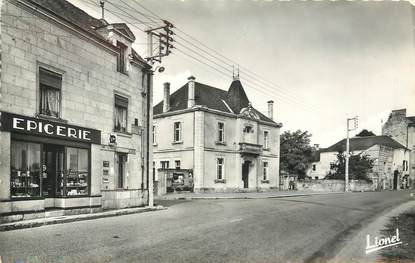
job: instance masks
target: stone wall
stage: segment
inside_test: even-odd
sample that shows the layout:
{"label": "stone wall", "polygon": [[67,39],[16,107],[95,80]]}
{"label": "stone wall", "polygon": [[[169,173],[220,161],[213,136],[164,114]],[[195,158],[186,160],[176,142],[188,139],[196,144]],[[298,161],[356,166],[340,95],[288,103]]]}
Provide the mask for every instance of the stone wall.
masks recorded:
{"label": "stone wall", "polygon": [[[345,188],[345,184],[343,180],[313,180],[311,181],[297,182],[297,190],[309,190],[319,192],[342,192]],[[364,181],[354,180],[350,180],[350,187],[351,191],[356,191],[360,192],[365,191],[373,191],[373,183],[368,183]]]}

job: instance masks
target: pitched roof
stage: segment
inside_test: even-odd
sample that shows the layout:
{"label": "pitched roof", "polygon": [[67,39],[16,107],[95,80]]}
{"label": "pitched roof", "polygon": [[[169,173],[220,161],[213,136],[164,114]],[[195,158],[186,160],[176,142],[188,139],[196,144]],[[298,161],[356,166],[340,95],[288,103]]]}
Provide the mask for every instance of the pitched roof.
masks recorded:
{"label": "pitched roof", "polygon": [[[108,42],[104,37],[95,30],[96,29],[107,25],[107,22],[104,20],[95,18],[90,15],[74,5],[65,0],[26,0],[33,3],[53,13],[75,25],[84,30],[90,33],[102,41]],[[135,59],[139,60],[146,63],[146,61],[133,50],[133,55]],[[119,27],[124,23],[115,23],[115,27]],[[131,34],[133,33],[128,29]],[[127,28],[129,27],[124,24]]]}
{"label": "pitched roof", "polygon": [[[230,93],[224,90],[220,89],[195,81],[195,104],[207,106],[208,108],[228,113],[234,113],[238,114],[241,110],[237,111],[240,106],[247,107],[249,102],[247,97],[239,80],[238,79],[239,85],[238,90],[242,102],[240,103],[232,104],[227,98]],[[187,109],[188,93],[188,85],[187,83],[170,95],[170,112]],[[160,101],[153,109],[154,115],[163,113],[163,101]],[[273,122],[273,121],[257,110],[253,108],[253,112],[257,114],[261,120],[269,122]],[[230,89],[232,88],[233,83],[232,82]],[[237,91],[232,91],[233,93]]]}
{"label": "pitched roof", "polygon": [[[381,145],[390,147],[395,149],[402,148],[407,148],[390,137],[385,135],[380,136],[376,136],[356,137],[350,138],[350,151],[365,150],[375,145]],[[346,150],[346,139],[344,139],[327,148],[319,150],[322,152],[342,152]]]}

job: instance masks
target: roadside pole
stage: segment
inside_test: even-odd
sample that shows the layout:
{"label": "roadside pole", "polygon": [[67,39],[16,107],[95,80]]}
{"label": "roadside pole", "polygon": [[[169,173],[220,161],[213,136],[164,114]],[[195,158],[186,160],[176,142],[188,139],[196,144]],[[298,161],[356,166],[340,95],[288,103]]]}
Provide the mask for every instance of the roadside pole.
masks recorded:
{"label": "roadside pole", "polygon": [[[345,164],[345,192],[349,192],[350,191],[349,186],[349,163],[350,151],[349,132],[353,130],[357,129],[358,125],[358,116],[356,116],[352,118],[347,118],[347,130],[346,149],[346,154],[345,159],[346,157]],[[354,126],[351,130],[350,128],[349,121],[352,120],[354,121]]]}

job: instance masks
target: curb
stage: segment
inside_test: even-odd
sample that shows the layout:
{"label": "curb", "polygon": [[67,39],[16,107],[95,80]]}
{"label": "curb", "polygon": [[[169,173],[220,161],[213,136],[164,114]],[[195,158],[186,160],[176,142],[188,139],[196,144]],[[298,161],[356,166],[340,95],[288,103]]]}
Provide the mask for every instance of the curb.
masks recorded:
{"label": "curb", "polygon": [[10,223],[0,224],[0,232],[2,232],[20,229],[38,227],[47,225],[58,224],[80,221],[88,220],[92,220],[101,218],[112,217],[131,214],[135,214],[154,211],[165,210],[168,208],[161,206],[154,207],[134,208],[115,210],[90,214],[85,214],[64,216],[45,218],[36,219],[24,221],[19,221]]}
{"label": "curb", "polygon": [[223,199],[234,200],[238,199],[242,200],[247,199],[274,199],[292,197],[298,197],[309,196],[318,195],[339,194],[344,194],[344,192],[325,192],[323,193],[306,193],[292,194],[280,195],[258,196],[193,196],[181,197],[163,198],[157,199],[158,201],[163,200],[161,201],[182,200],[214,200]]}

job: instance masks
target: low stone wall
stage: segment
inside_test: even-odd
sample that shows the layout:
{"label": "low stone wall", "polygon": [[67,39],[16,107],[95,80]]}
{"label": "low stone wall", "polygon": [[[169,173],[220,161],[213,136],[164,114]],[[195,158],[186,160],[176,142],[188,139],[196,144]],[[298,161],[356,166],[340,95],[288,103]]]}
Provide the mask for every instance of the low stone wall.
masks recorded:
{"label": "low stone wall", "polygon": [[104,210],[111,209],[118,209],[132,207],[136,207],[145,206],[147,203],[147,190],[142,191],[141,189],[123,189],[121,190],[102,190],[102,207]]}
{"label": "low stone wall", "polygon": [[[309,190],[319,192],[319,191],[324,192],[340,192],[344,191],[345,187],[345,182],[342,180],[314,180],[310,181],[300,181],[296,182],[296,190]],[[372,183],[369,183],[365,181],[355,180],[350,180],[350,187],[351,191],[357,191],[361,192],[366,191],[373,191],[374,187]]]}

